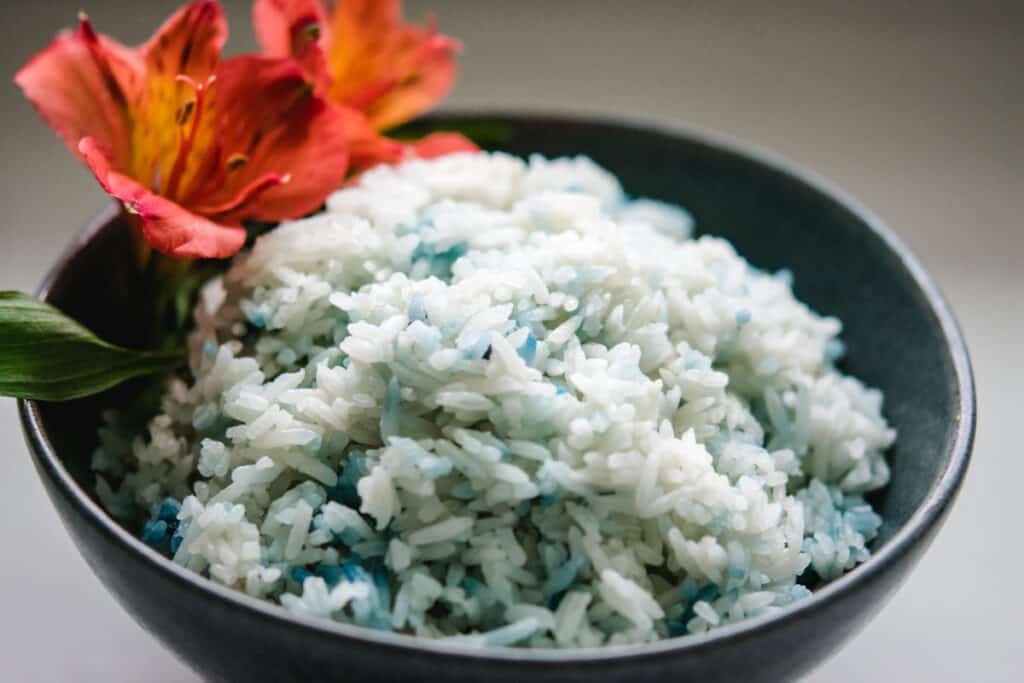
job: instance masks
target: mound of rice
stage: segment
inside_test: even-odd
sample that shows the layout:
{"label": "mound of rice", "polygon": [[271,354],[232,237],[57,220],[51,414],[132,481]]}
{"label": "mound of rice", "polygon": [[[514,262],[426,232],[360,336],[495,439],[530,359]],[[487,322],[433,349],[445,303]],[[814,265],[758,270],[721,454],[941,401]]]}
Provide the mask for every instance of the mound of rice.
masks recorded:
{"label": "mound of rice", "polygon": [[143,435],[127,434],[114,415],[94,459],[103,504],[178,564],[295,613],[470,644],[571,647],[640,642],[705,630],[784,607],[864,560],[881,521],[861,494],[887,484],[888,470],[883,454],[896,436],[881,415],[882,395],[837,371],[839,320],[818,316],[793,297],[789,273],[767,274],[750,267],[722,238],[691,238],[692,220],[681,208],[626,196],[615,178],[586,158],[551,160],[479,153],[378,168],[330,198],[325,213],[278,227],[205,289],[195,315],[190,381],[168,380],[159,413]]}

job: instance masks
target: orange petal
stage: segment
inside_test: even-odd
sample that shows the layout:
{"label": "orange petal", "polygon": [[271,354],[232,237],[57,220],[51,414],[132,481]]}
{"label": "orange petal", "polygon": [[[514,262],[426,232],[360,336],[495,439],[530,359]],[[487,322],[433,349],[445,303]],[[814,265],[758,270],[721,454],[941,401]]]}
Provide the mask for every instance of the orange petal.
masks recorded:
{"label": "orange petal", "polygon": [[206,0],[184,6],[171,16],[140,49],[146,61],[147,75],[151,78],[162,76],[172,82],[179,75],[185,75],[197,82],[203,82],[213,73],[219,62],[222,49],[227,39],[228,27],[219,4],[211,0]]}
{"label": "orange petal", "polygon": [[112,170],[108,149],[95,139],[85,137],[80,144],[80,151],[100,183],[107,192],[123,203],[126,209],[140,217],[144,239],[157,251],[176,258],[226,258],[232,256],[243,246],[246,235],[244,228],[221,225],[190,212],[181,206],[152,192],[134,180]]}
{"label": "orange petal", "polygon": [[[220,7],[216,2],[204,1],[186,5],[169,18],[146,43],[139,48],[146,70],[146,94],[139,116],[144,123],[135,127],[132,142],[134,157],[131,175],[156,190],[165,191],[175,163],[178,158],[182,137],[189,129],[181,123],[182,115],[196,100],[196,85],[205,86],[217,68],[221,51],[227,39],[227,25]],[[209,144],[210,131],[202,130],[204,141],[194,140],[192,146]],[[187,178],[179,184],[186,186],[190,183]]]}
{"label": "orange petal", "polygon": [[350,158],[350,171],[357,173],[379,164],[390,164],[400,162],[405,154],[405,148],[401,143],[383,136],[376,132],[369,123],[367,117],[360,111],[346,107],[339,107],[343,114]]}
{"label": "orange petal", "polygon": [[[208,216],[229,216],[244,210],[246,206],[250,206],[268,189],[285,184],[290,181],[290,176],[284,176],[274,173],[268,173],[248,183],[235,195],[229,198],[226,202],[219,205],[193,207],[197,213]],[[240,216],[238,220],[245,219]]]}
{"label": "orange petal", "polygon": [[29,61],[15,76],[16,82],[47,124],[59,135],[71,152],[79,156],[78,141],[91,135],[116,151],[119,163],[127,163],[130,153],[130,121],[133,102],[137,99],[141,81],[141,65],[130,50],[105,37],[98,36],[83,16],[77,31],[58,34],[49,47]]}
{"label": "orange petal", "polygon": [[431,159],[449,154],[464,152],[474,152],[479,151],[479,147],[469,139],[459,133],[445,132],[438,132],[429,135],[407,147],[414,157],[425,159]]}
{"label": "orange petal", "polygon": [[459,48],[458,42],[437,33],[432,27],[423,28],[402,23],[400,0],[345,0],[335,7],[327,51],[327,60],[332,79],[330,97],[334,101],[363,110],[368,115],[371,125],[378,130],[390,128],[411,119],[433,107],[450,92],[455,76],[455,55]]}
{"label": "orange petal", "polygon": [[328,39],[325,33],[330,31],[327,8],[322,0],[255,0],[253,7],[253,23],[257,39],[264,54],[273,57],[290,57],[299,63],[310,80],[325,89],[329,86],[330,80],[322,47]]}
{"label": "orange petal", "polygon": [[[188,206],[225,206],[231,209],[212,217],[220,222],[232,225],[246,218],[273,221],[299,217],[320,207],[328,194],[339,187],[346,173],[348,158],[344,117],[341,111],[315,94],[297,64],[291,60],[249,56],[241,56],[223,62],[217,70],[216,121],[215,131],[219,162],[216,175],[203,184],[207,191],[188,197]],[[269,173],[285,182],[266,185],[263,180]]]}
{"label": "orange petal", "polygon": [[101,140],[91,137],[86,137],[81,139],[77,146],[76,152],[80,154],[100,184],[104,191],[109,194],[113,191],[107,179],[113,170],[112,149]]}

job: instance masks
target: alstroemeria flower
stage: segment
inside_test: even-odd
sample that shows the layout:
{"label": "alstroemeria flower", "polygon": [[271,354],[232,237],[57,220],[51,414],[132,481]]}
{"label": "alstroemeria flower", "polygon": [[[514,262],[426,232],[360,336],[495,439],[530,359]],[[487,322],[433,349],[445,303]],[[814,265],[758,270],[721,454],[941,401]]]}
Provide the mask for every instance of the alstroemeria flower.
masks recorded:
{"label": "alstroemeria flower", "polygon": [[50,46],[19,71],[15,80],[46,122],[59,134],[71,151],[87,163],[104,189],[138,217],[145,240],[157,251],[180,258],[224,258],[236,253],[245,241],[244,219],[275,221],[299,217],[316,209],[344,180],[348,162],[344,114],[315,93],[302,69],[291,59],[251,56],[220,60],[228,29],[218,3],[208,1],[189,4],[170,17],[148,42],[131,49],[95,32],[84,16],[76,31],[61,33]]}
{"label": "alstroemeria flower", "polygon": [[254,4],[254,29],[265,54],[276,57],[290,56],[298,62],[319,93],[346,109],[353,167],[362,168],[377,162],[393,163],[410,154],[426,158],[458,151],[477,150],[476,146],[463,136],[450,133],[432,135],[413,145],[401,145],[378,134],[423,114],[445,97],[452,88],[456,72],[455,58],[460,43],[437,32],[436,26],[420,27],[402,22],[400,0],[339,0],[329,7],[325,0],[256,0]]}

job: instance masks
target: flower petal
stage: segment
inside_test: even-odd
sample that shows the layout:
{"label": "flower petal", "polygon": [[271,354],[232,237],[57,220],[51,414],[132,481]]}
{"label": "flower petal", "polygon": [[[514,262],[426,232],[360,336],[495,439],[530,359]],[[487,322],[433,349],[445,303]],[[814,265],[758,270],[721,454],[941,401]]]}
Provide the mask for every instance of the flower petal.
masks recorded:
{"label": "flower petal", "polygon": [[147,242],[157,251],[176,258],[229,258],[238,252],[244,244],[246,237],[245,228],[222,225],[192,213],[177,204],[150,192],[130,179],[115,173],[115,180],[124,180],[124,187],[118,186],[118,191],[129,198],[123,200],[128,208],[139,215],[142,221],[143,235]]}
{"label": "flower petal", "polygon": [[108,181],[109,176],[113,170],[112,149],[102,141],[92,137],[86,137],[81,139],[77,147],[77,151],[89,167],[105,192],[111,195],[112,189]]}
{"label": "flower petal", "polygon": [[459,133],[445,132],[438,132],[429,135],[407,147],[414,157],[424,159],[431,159],[450,154],[462,152],[479,152],[479,147],[469,139]]}
{"label": "flower petal", "polygon": [[208,216],[227,216],[242,211],[245,206],[250,205],[261,195],[270,188],[280,186],[290,181],[290,176],[284,176],[274,173],[268,173],[248,183],[236,194],[228,199],[225,203],[218,205],[193,207],[197,213]]}
{"label": "flower petal", "polygon": [[330,100],[365,111],[374,129],[384,130],[411,119],[428,110],[447,95],[453,84],[456,70],[454,57],[459,48],[457,41],[437,33],[433,27],[423,28],[402,23],[399,0],[345,0],[335,7],[327,51],[328,66],[332,77]]}
{"label": "flower petal", "polygon": [[[227,39],[227,25],[220,7],[216,2],[204,1],[186,5],[169,18],[146,43],[139,48],[146,70],[146,94],[139,117],[142,123],[133,128],[132,148],[134,153],[131,175],[143,183],[176,199],[179,193],[167,184],[188,186],[192,173],[185,172],[186,178],[171,180],[175,163],[180,156],[182,138],[190,128],[186,114],[195,108],[199,92],[207,86],[219,63],[221,51]],[[212,132],[206,128],[198,130],[190,145],[196,148],[211,144]]]}
{"label": "flower petal", "polygon": [[222,49],[227,39],[228,27],[219,4],[211,0],[205,0],[186,5],[173,14],[140,49],[146,61],[147,75],[151,78],[162,77],[172,82],[180,75],[185,75],[197,82],[203,82],[213,73],[219,62]]}
{"label": "flower petal", "polygon": [[246,236],[244,228],[221,225],[190,212],[178,204],[155,194],[134,180],[112,170],[108,149],[95,139],[85,137],[80,144],[80,150],[99,182],[108,193],[123,203],[128,211],[139,216],[146,241],[157,251],[178,258],[226,258],[232,256],[243,246]]}
{"label": "flower petal", "polygon": [[375,131],[370,124],[365,114],[357,110],[346,107],[339,107],[343,114],[350,158],[350,172],[357,173],[379,164],[392,164],[401,161],[407,151],[402,143],[388,138]]}
{"label": "flower petal", "polygon": [[[339,187],[346,173],[348,159],[344,114],[317,95],[293,60],[248,56],[241,56],[223,62],[217,70],[216,95],[216,140],[220,163],[212,177],[196,186],[214,189],[187,197],[186,204],[192,206],[231,206],[230,210],[212,217],[225,224],[235,224],[244,219],[274,221],[298,217],[320,208],[327,195]],[[269,173],[287,181],[271,186],[260,183]],[[256,186],[262,191],[250,192]]]}
{"label": "flower petal", "polygon": [[273,57],[291,57],[301,65],[308,78],[320,88],[327,89],[330,79],[322,46],[328,39],[325,33],[330,31],[327,8],[322,0],[255,0],[253,8],[253,23],[257,39],[264,54]]}
{"label": "flower petal", "polygon": [[15,81],[45,121],[61,138],[72,153],[79,157],[78,143],[83,137],[93,136],[117,152],[119,162],[126,163],[129,156],[131,107],[141,85],[141,65],[128,49],[94,32],[87,19],[83,17],[78,28],[58,35],[46,49],[31,60],[16,74]]}

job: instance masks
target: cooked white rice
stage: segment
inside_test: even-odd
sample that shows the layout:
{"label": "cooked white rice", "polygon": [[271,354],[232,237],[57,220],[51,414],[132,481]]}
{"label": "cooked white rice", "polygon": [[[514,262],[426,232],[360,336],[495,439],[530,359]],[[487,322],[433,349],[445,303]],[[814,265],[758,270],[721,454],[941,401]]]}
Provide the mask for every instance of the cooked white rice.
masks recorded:
{"label": "cooked white rice", "polygon": [[767,274],[750,267],[722,238],[691,238],[692,219],[680,208],[626,196],[615,178],[586,158],[551,160],[479,153],[377,168],[329,199],[326,213],[277,227],[206,289],[196,310],[189,383],[172,378],[145,436],[126,436],[115,426],[105,429],[95,459],[101,498],[112,513],[141,528],[142,538],[192,570],[293,612],[469,644],[565,647],[641,642],[710,628],[783,607],[864,560],[881,521],[861,496],[889,479],[883,454],[895,437],[881,414],[882,395],[837,371],[839,320],[818,316],[794,298],[787,273]]}

